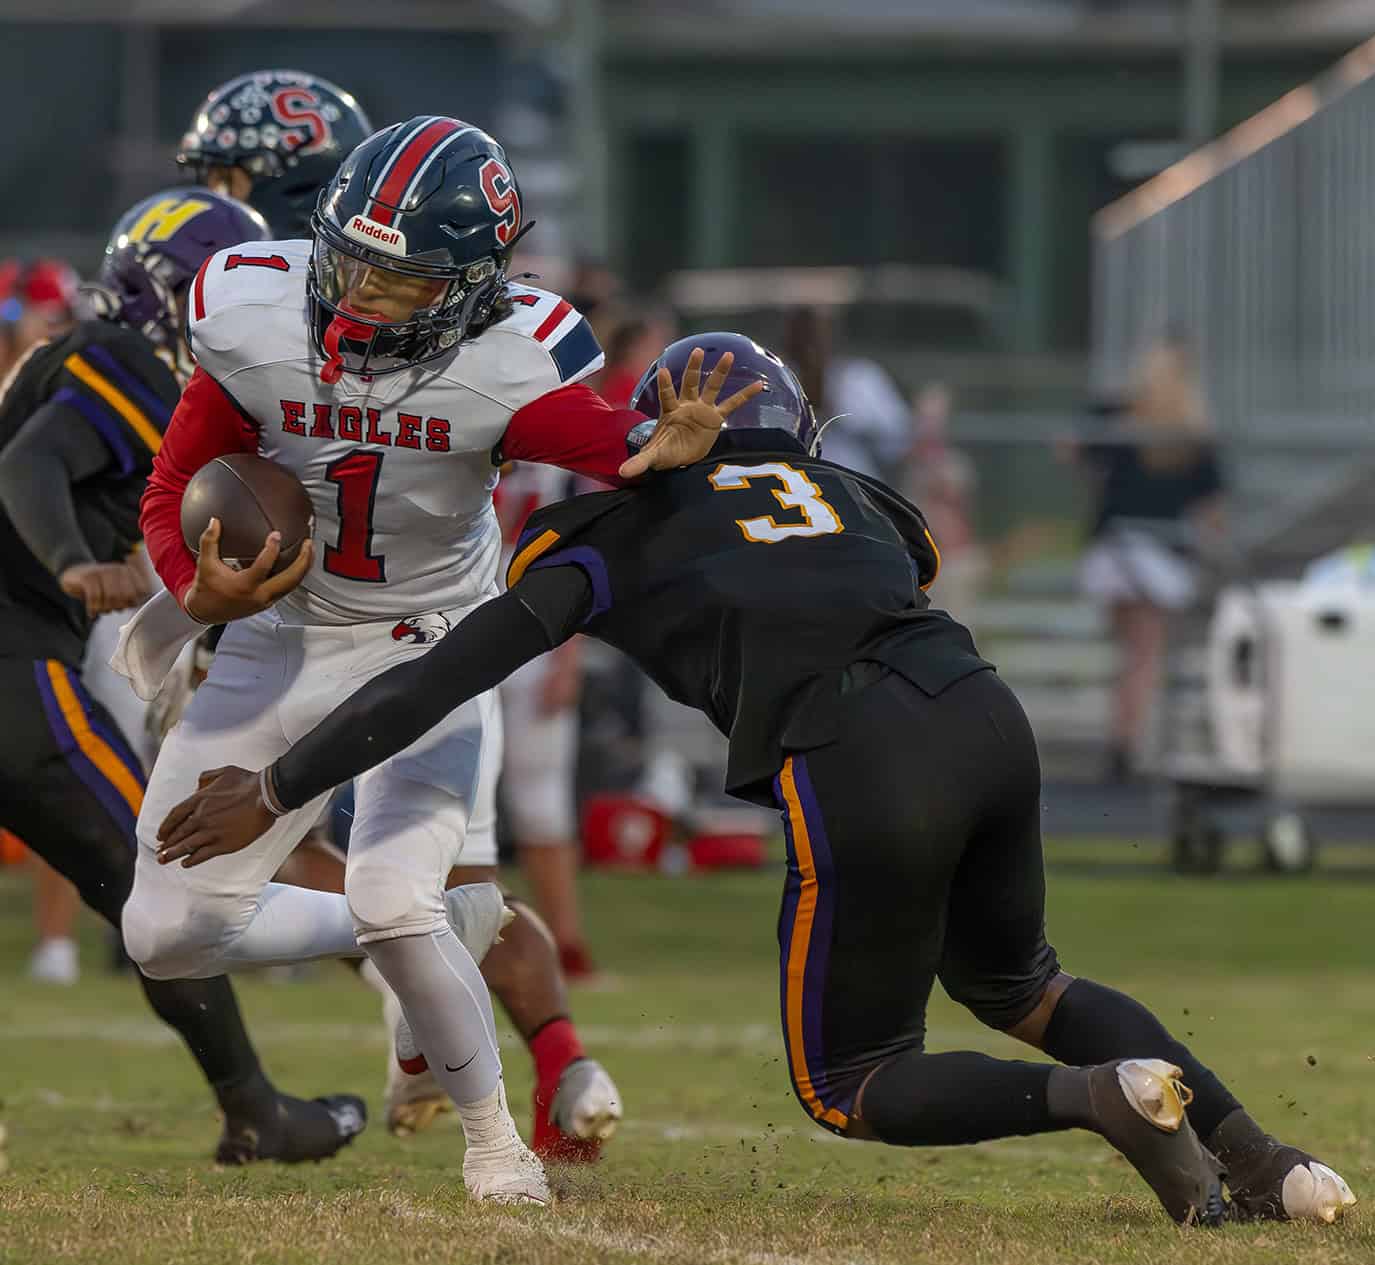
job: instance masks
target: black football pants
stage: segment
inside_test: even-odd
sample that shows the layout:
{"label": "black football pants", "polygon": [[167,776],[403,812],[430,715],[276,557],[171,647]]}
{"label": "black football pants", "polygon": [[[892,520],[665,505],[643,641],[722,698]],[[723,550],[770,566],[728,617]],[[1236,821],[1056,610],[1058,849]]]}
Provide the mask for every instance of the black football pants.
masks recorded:
{"label": "black football pants", "polygon": [[803,1106],[820,1124],[844,1133],[858,1092],[871,1070],[897,1054],[922,1050],[928,997],[937,977],[949,995],[993,1028],[1011,1028],[1030,1013],[1060,966],[1044,934],[1044,881],[1040,827],[1040,771],[1034,737],[1018,700],[992,670],[965,677],[934,697],[876,664],[852,668],[855,688],[845,695],[836,742],[788,757],[773,785],[786,830],[788,863],[779,927],[783,1028],[792,1083]]}
{"label": "black football pants", "polygon": [[[0,822],[77,887],[84,902],[118,930],[121,911],[132,887],[135,865],[135,825],[144,790],[143,769],[111,716],[83,687],[79,673],[58,661],[0,657]],[[242,1085],[259,1081],[262,1074],[227,978],[155,982],[138,976],[155,1012],[183,1037],[223,1104]]]}

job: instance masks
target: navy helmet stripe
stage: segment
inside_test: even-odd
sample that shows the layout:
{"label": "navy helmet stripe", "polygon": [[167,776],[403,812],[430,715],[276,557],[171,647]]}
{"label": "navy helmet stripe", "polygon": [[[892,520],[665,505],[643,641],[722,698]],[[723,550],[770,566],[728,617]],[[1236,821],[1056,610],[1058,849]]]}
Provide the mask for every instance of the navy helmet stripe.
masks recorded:
{"label": "navy helmet stripe", "polygon": [[602,356],[602,350],[587,320],[583,318],[549,350],[559,370],[561,381],[567,382]]}

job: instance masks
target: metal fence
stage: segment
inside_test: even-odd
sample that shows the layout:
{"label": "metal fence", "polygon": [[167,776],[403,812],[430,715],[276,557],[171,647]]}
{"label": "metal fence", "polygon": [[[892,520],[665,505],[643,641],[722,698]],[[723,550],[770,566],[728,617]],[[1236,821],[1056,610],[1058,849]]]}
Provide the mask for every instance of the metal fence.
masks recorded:
{"label": "metal fence", "polygon": [[1199,349],[1209,401],[1231,465],[1240,517],[1255,535],[1290,513],[1308,512],[1356,466],[1375,465],[1375,52],[1374,39],[1353,51],[1323,77],[1296,89],[1212,144],[1191,155],[1098,214],[1094,224],[1093,382],[1099,393],[1120,395],[1142,347],[1171,327],[1185,331]]}

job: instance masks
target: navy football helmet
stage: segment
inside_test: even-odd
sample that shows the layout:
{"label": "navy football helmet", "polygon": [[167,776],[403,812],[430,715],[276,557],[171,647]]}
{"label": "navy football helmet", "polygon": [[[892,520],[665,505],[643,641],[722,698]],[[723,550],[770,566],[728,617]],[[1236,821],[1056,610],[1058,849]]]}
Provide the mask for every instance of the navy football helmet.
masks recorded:
{"label": "navy football helmet", "polygon": [[342,159],[374,130],[353,95],[318,77],[296,70],[266,70],[244,74],[216,88],[199,107],[180,145],[176,160],[203,185],[212,167],[242,167],[253,180],[247,201],[263,215],[279,238],[309,237],[310,218],[321,190],[330,181]]}
{"label": "navy football helmet", "polygon": [[341,372],[371,375],[398,371],[442,356],[488,320],[504,291],[511,252],[523,232],[520,190],[501,146],[481,129],[447,116],[421,116],[376,133],[351,153],[321,196],[312,227],[316,238],[307,283],[309,314],[316,343],[325,358],[322,379],[335,382]]}
{"label": "navy football helmet", "polygon": [[205,260],[218,250],[246,242],[267,240],[272,235],[262,215],[247,205],[204,188],[182,186],[162,191],[138,202],[118,219],[107,245],[96,285],[89,290],[99,316],[136,327],[155,344],[176,358],[179,368],[189,368],[181,333],[186,293]]}
{"label": "navy football helmet", "polygon": [[675,385],[679,385],[693,349],[701,348],[705,354],[703,369],[707,373],[727,351],[735,357],[719,395],[722,400],[760,380],[765,388],[733,412],[726,420],[725,429],[778,429],[793,437],[811,456],[820,456],[820,428],[812,406],[796,374],[774,353],[740,333],[714,332],[685,337],[668,346],[645,372],[634,392],[628,407],[655,419],[660,411],[658,374],[661,367],[668,367]]}

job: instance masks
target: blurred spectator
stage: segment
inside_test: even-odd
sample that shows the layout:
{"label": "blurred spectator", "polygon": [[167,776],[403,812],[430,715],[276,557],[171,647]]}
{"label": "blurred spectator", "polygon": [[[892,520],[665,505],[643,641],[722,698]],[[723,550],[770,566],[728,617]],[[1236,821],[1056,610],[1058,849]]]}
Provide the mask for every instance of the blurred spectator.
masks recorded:
{"label": "blurred spectator", "polygon": [[942,557],[939,575],[929,593],[934,604],[972,628],[979,589],[988,568],[987,556],[975,536],[974,507],[977,479],[975,468],[968,456],[949,444],[948,429],[953,397],[945,384],[934,381],[920,390],[913,407],[914,440],[904,462],[898,488],[921,509]]}
{"label": "blurred spectator", "polygon": [[1166,641],[1168,613],[1191,605],[1198,593],[1198,559],[1203,549],[1220,541],[1223,529],[1223,482],[1193,348],[1187,337],[1170,333],[1145,352],[1128,400],[1099,409],[1130,424],[1114,443],[1087,445],[1077,453],[1098,483],[1098,503],[1091,529],[1092,542],[1080,568],[1084,592],[1108,605],[1121,655],[1115,702],[1111,767],[1114,777],[1128,776],[1139,753],[1158,684]]}
{"label": "blurred spectator", "polygon": [[[580,796],[608,790],[623,790],[638,783],[645,771],[647,755],[646,678],[629,658],[595,640],[587,645],[579,723],[578,784]],[[669,310],[651,307],[635,308],[607,302],[601,309],[602,324],[598,332],[606,351],[606,365],[596,386],[605,399],[615,407],[627,407],[643,374],[676,334],[676,320]],[[598,490],[594,481],[579,478],[577,491]]]}
{"label": "blurred spectator", "polygon": [[65,332],[74,321],[80,279],[70,266],[59,260],[45,259],[29,262],[12,259],[0,264],[0,318],[4,331],[0,353],[8,359],[3,368],[5,373],[35,344]]}
{"label": "blurred spectator", "polygon": [[[498,693],[504,723],[504,758],[500,791],[502,811],[537,908],[554,940],[566,979],[585,983],[597,974],[585,943],[577,890],[580,850],[576,806],[576,769],[578,754],[578,703],[582,689],[582,638],[574,638],[519,669],[503,682]],[[512,462],[505,467],[493,498],[504,541],[503,570],[531,513],[568,495],[570,476],[554,467]]]}
{"label": "blurred spectator", "polygon": [[836,419],[825,431],[822,451],[826,459],[881,479],[892,480],[909,444],[910,413],[907,404],[886,371],[874,361],[834,354],[830,315],[818,308],[799,308],[789,314],[784,331],[782,357],[798,375],[821,421]]}
{"label": "blurred spectator", "polygon": [[613,407],[627,407],[635,389],[646,370],[676,335],[675,322],[670,314],[661,310],[645,309],[622,312],[608,331],[606,345],[606,366],[601,377],[600,392]]}
{"label": "blurred spectator", "polygon": [[567,288],[567,300],[593,323],[594,329],[598,327],[598,319],[605,307],[621,293],[622,285],[620,277],[602,260],[583,256],[575,261],[572,276]]}

